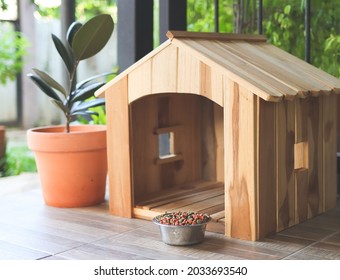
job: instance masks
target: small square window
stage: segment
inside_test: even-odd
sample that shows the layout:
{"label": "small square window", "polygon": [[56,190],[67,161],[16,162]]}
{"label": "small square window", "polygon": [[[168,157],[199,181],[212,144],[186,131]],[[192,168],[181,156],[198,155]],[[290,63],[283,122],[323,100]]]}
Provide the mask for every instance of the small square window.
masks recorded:
{"label": "small square window", "polygon": [[174,150],[173,146],[174,140],[174,133],[170,131],[170,132],[161,133],[158,135],[159,151],[159,158],[164,158],[172,156],[174,156]]}

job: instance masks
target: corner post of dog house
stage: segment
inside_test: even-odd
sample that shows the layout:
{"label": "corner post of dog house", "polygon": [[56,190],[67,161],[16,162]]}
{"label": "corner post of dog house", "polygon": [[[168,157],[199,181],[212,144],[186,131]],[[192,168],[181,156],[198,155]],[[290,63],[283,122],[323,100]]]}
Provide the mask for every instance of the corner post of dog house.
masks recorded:
{"label": "corner post of dog house", "polygon": [[225,234],[226,236],[249,240],[257,240],[256,194],[256,176],[255,172],[256,166],[256,113],[256,98],[251,91],[235,82],[230,81],[229,92],[224,97],[224,122],[225,172]]}
{"label": "corner post of dog house", "polygon": [[107,133],[107,142],[109,186],[109,212],[114,215],[128,218],[132,218],[132,187],[131,176],[130,153],[129,117],[128,88],[127,77],[124,77],[107,89],[105,94],[106,98]]}

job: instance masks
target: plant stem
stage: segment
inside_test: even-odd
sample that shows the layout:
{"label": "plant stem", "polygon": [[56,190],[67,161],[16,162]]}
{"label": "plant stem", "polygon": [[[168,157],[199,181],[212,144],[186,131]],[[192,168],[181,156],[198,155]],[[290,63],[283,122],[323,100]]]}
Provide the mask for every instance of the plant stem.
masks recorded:
{"label": "plant stem", "polygon": [[73,97],[72,93],[74,90],[74,80],[76,77],[76,73],[79,62],[80,61],[75,61],[74,67],[70,73],[70,78],[69,83],[70,81],[69,88],[69,92],[67,105],[68,107],[68,114],[66,114],[66,132],[69,133],[70,131],[71,113],[72,105],[73,105],[72,101]]}

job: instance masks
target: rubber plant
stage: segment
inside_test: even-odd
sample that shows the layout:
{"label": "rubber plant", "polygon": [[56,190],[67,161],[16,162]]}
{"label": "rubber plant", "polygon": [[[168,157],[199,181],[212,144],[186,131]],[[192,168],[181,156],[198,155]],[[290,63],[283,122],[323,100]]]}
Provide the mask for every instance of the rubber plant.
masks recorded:
{"label": "rubber plant", "polygon": [[52,34],[52,39],[55,46],[65,65],[68,72],[68,82],[65,87],[60,84],[47,73],[33,67],[34,72],[27,75],[52,101],[58,108],[62,110],[66,120],[66,132],[70,133],[70,123],[75,120],[78,116],[82,116],[87,117],[97,113],[91,110],[91,108],[104,105],[106,101],[102,98],[92,99],[95,91],[105,84],[105,82],[99,82],[98,79],[109,75],[113,73],[105,73],[91,77],[83,81],[76,83],[77,69],[80,62],[97,54],[106,44],[110,38],[114,28],[114,23],[111,16],[106,14],[102,14],[94,17],[84,24],[77,22],[72,23],[68,29],[65,44],[56,35]]}

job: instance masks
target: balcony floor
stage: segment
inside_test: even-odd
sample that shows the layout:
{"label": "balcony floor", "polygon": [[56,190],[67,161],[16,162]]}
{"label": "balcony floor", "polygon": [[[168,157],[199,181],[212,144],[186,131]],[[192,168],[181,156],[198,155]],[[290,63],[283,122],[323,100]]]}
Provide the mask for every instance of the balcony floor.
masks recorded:
{"label": "balcony floor", "polygon": [[226,237],[217,233],[207,232],[205,241],[200,244],[190,246],[180,247],[166,245],[160,239],[158,228],[152,222],[144,220],[119,218],[108,214],[107,203],[94,207],[74,209],[60,209],[46,206],[43,202],[36,174],[25,174],[16,178],[5,178],[0,180],[0,260],[45,259],[63,259],[91,260],[120,259],[124,260],[141,259],[243,259],[251,260],[256,259],[264,260],[271,259],[335,259],[340,260],[340,207],[339,202],[337,208],[304,223],[257,242],[243,241]]}

